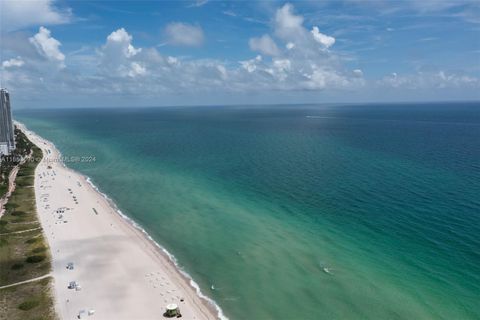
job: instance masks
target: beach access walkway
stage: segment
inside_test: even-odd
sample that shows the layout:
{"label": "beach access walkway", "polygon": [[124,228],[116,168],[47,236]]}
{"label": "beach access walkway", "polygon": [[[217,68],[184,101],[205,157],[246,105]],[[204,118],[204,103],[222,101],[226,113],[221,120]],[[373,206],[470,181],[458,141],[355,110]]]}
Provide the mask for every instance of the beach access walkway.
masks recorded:
{"label": "beach access walkway", "polygon": [[39,227],[35,227],[37,228],[25,229],[27,230],[14,231],[6,233],[0,233],[0,236],[14,234],[19,234],[33,231],[38,230],[43,228]]}
{"label": "beach access walkway", "polygon": [[0,290],[3,289],[16,286],[19,285],[36,281],[44,279],[52,276],[52,274],[51,272],[49,273],[39,277],[34,278],[27,280],[22,281],[7,285],[3,286],[0,286]]}

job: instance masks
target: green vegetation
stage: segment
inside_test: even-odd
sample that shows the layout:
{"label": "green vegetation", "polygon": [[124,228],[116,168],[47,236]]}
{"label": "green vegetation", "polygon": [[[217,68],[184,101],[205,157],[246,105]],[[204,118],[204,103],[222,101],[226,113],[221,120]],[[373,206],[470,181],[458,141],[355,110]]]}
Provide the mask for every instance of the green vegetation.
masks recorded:
{"label": "green vegetation", "polygon": [[0,290],[0,296],[2,303],[0,303],[0,320],[13,320],[17,319],[26,320],[47,320],[56,319],[53,302],[51,295],[51,278],[47,278],[41,280],[12,287]]}
{"label": "green vegetation", "polygon": [[33,256],[28,256],[26,260],[27,263],[38,263],[44,260],[45,260],[46,256],[42,255],[31,255]]}
{"label": "green vegetation", "polygon": [[16,148],[12,155],[6,156],[2,156],[0,159],[1,164],[0,167],[0,198],[4,196],[8,190],[9,176],[13,168],[20,163],[21,157],[29,154],[31,149],[32,144],[24,134],[19,130],[15,127],[16,144]]}
{"label": "green vegetation", "polygon": [[16,270],[23,268],[25,266],[21,263],[16,263],[12,265],[11,269]]}
{"label": "green vegetation", "polygon": [[[50,257],[47,244],[45,239],[36,213],[34,183],[35,168],[42,157],[42,151],[30,142],[21,131],[15,130],[17,145],[16,155],[26,156],[30,155],[30,159],[21,165],[18,171],[15,183],[16,187],[5,206],[5,213],[0,219],[0,286],[8,285],[42,276],[49,273],[51,269]],[[56,318],[54,313],[53,302],[50,291],[50,278],[40,280],[7,288],[0,289],[0,320],[7,319],[43,319],[47,320]],[[8,180],[5,185],[5,179],[14,166],[20,163],[17,158],[3,158],[0,167],[0,197],[2,194],[2,182],[8,189]]]}
{"label": "green vegetation", "polygon": [[[6,240],[9,243],[0,247],[0,286],[6,285],[26,280],[45,275],[50,271],[50,260],[46,252],[38,254],[32,252],[38,248],[45,248],[46,244],[43,238],[41,229],[23,233],[2,235],[0,239]],[[33,237],[39,237],[41,240],[31,243],[26,242]],[[18,266],[23,264],[23,269]]]}
{"label": "green vegetation", "polygon": [[[17,142],[20,149],[15,150],[17,155],[26,156],[31,154],[31,160],[27,161],[20,167],[15,181],[16,187],[5,206],[5,214],[0,220],[0,234],[31,229],[41,227],[36,215],[35,206],[35,195],[33,187],[34,179],[34,172],[39,160],[43,157],[41,150],[29,141],[25,142],[26,136],[20,131],[16,130]],[[9,161],[3,161],[0,166],[2,168],[11,164]],[[0,276],[0,283],[3,281]],[[20,144],[18,141],[22,141]]]}
{"label": "green vegetation", "polygon": [[37,242],[41,239],[37,238],[32,238],[27,240],[26,239],[25,243],[30,244]]}
{"label": "green vegetation", "polygon": [[38,248],[34,248],[32,251],[32,253],[42,253],[48,250],[47,249],[46,247],[36,247]]}
{"label": "green vegetation", "polygon": [[35,299],[29,299],[31,300],[27,300],[21,303],[18,307],[20,310],[24,310],[25,311],[30,310],[36,307],[40,304],[40,301]]}

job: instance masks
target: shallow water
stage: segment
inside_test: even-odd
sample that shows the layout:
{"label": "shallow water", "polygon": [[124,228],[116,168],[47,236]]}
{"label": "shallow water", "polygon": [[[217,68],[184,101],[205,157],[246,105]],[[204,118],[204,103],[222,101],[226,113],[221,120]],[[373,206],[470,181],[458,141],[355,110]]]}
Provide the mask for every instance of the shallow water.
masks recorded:
{"label": "shallow water", "polygon": [[176,257],[181,265],[231,318],[282,319],[478,319],[480,314],[477,304],[480,294],[480,105],[473,103],[451,103],[447,104],[388,105],[223,107],[47,110],[15,112],[15,118],[55,144],[65,156],[95,157],[95,162],[71,162],[66,164],[93,178],[94,183],[114,200],[121,210],[141,225]]}

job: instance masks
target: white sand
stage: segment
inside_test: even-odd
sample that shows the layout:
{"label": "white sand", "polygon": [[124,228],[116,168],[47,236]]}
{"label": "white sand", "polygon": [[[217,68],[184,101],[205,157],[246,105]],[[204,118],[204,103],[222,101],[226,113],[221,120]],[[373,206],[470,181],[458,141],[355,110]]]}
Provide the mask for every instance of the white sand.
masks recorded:
{"label": "white sand", "polygon": [[[177,303],[184,319],[217,319],[216,310],[205,300],[200,298],[189,284],[189,280],[182,276],[167,256],[141,232],[120,216],[105,198],[90,185],[82,175],[52,160],[59,158],[59,154],[52,144],[22,127],[31,141],[43,150],[44,158],[36,169],[35,186],[38,213],[52,252],[52,257],[56,311],[61,319],[76,319],[80,310],[95,310],[94,315],[85,317],[89,319],[162,319],[167,303]],[[80,291],[66,288],[70,281],[77,281],[81,287]],[[74,262],[74,269],[69,271],[66,267],[69,262]],[[66,208],[61,219],[58,208]],[[74,202],[74,195],[79,203]]]}

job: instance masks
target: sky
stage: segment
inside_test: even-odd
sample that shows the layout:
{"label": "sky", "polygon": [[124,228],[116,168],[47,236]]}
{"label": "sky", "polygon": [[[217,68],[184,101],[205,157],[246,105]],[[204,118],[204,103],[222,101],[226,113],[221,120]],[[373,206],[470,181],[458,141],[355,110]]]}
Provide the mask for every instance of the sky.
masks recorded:
{"label": "sky", "polygon": [[480,1],[460,0],[395,0],[252,1],[110,1],[0,0],[0,86],[8,88],[15,108],[155,106],[184,105],[212,105],[312,103],[434,101],[480,101]]}

